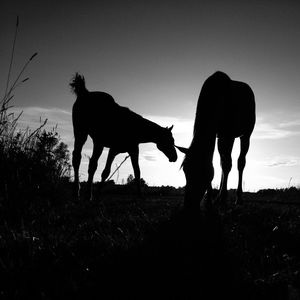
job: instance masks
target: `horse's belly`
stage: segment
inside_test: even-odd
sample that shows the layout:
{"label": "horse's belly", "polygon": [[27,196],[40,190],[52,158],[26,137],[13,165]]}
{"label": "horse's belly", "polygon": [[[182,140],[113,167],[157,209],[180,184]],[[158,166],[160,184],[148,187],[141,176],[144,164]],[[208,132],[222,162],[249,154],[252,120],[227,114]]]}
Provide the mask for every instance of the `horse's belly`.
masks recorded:
{"label": "horse's belly", "polygon": [[92,140],[97,142],[100,144],[104,147],[111,148],[115,149],[118,153],[123,153],[128,152],[139,144],[126,135],[119,132],[111,132],[109,133],[104,131],[100,133],[95,132],[91,132],[91,136]]}
{"label": "horse's belly", "polygon": [[245,115],[243,119],[242,117],[238,115],[235,116],[230,118],[228,118],[225,120],[221,121],[218,127],[217,134],[218,137],[233,137],[235,138],[240,137],[246,134],[251,134],[251,133],[253,129],[254,125],[253,121]]}

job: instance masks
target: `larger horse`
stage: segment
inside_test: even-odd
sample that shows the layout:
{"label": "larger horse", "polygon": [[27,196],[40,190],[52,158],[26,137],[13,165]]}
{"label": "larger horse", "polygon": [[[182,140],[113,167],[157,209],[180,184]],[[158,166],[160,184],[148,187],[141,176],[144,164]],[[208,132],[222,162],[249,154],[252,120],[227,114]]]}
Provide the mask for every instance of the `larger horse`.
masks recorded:
{"label": "larger horse", "polygon": [[209,200],[211,201],[211,182],[214,176],[213,157],[216,139],[220,156],[222,171],[222,176],[218,198],[223,205],[226,201],[227,191],[227,179],[232,166],[231,154],[235,138],[240,138],[240,154],[238,160],[238,173],[239,175],[237,193],[237,202],[241,203],[242,199],[242,190],[243,172],[246,162],[246,155],[249,149],[250,137],[255,125],[255,98],[252,89],[245,83],[232,80],[225,73],[218,71],[209,77],[204,83],[199,96],[198,101],[194,126],[193,138],[190,147],[184,151],[186,155],[182,165],[186,179],[186,185],[184,205],[186,209],[194,209],[199,207],[199,203],[207,191]]}
{"label": "larger horse", "polygon": [[106,93],[95,91],[88,91],[85,84],[85,80],[83,76],[76,73],[71,82],[70,85],[77,98],[73,106],[72,115],[74,135],[75,140],[72,160],[72,164],[74,169],[74,177],[75,193],[79,198],[79,169],[81,158],[81,152],[89,134],[93,141],[93,152],[89,163],[88,172],[88,186],[87,195],[91,200],[92,194],[92,186],[94,174],[97,168],[98,160],[102,152],[104,147],[110,147],[106,164],[101,177],[103,182],[107,179],[110,173],[112,163],[116,155],[120,153],[126,152],[130,155],[135,177],[138,184],[138,191],[140,194],[140,170],[138,162],[139,150],[139,144],[142,143],[152,142],[156,144],[158,149],[164,153],[168,158],[171,163],[177,161],[177,154],[174,145],[174,140],[171,131],[173,126],[169,128],[164,128],[153,122],[148,120],[128,109],[119,105],[114,101],[113,97]]}

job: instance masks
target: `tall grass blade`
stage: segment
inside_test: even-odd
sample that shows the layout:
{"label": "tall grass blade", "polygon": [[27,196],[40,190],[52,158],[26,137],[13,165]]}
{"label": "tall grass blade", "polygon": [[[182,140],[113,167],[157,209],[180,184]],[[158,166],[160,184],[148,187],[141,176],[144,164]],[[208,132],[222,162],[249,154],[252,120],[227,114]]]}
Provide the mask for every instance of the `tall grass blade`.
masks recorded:
{"label": "tall grass blade", "polygon": [[25,64],[18,75],[14,82],[10,88],[8,94],[7,92],[7,96],[9,96],[13,90],[14,90],[17,85],[19,79],[27,67],[28,65],[35,56],[37,56],[38,53],[36,52],[37,53],[33,54],[30,58]]}
{"label": "tall grass blade", "polygon": [[17,19],[16,24],[14,37],[12,50],[10,62],[8,74],[7,79],[6,86],[5,90],[4,99],[6,98],[8,88],[10,79],[11,71],[13,63],[15,48],[16,41],[18,30],[19,22],[19,18],[17,15]]}

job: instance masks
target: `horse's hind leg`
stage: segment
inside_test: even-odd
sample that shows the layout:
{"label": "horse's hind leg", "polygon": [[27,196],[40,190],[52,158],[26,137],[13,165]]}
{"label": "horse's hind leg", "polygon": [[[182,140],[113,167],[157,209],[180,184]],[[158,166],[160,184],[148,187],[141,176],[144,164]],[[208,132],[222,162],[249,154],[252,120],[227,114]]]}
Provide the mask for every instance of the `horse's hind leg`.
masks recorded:
{"label": "horse's hind leg", "polygon": [[111,166],[114,159],[117,154],[118,153],[111,148],[109,151],[105,167],[102,173],[101,177],[101,181],[103,184],[108,177],[111,171]]}
{"label": "horse's hind leg", "polygon": [[218,201],[223,205],[226,203],[227,193],[227,186],[228,176],[230,171],[232,167],[232,163],[231,154],[234,142],[234,138],[219,138],[218,141],[218,150],[220,154],[221,165],[222,171],[222,176],[220,185],[220,189],[218,197]]}
{"label": "horse's hind leg", "polygon": [[132,149],[129,153],[131,160],[134,172],[135,179],[137,186],[137,192],[139,197],[142,197],[141,185],[140,180],[140,170],[138,162],[139,151],[138,146],[136,148]]}
{"label": "horse's hind leg", "polygon": [[89,163],[88,172],[88,177],[87,192],[87,196],[89,200],[92,200],[92,190],[93,178],[98,165],[98,160],[103,150],[103,146],[94,141],[94,144],[92,156]]}
{"label": "horse's hind leg", "polygon": [[242,202],[242,197],[243,189],[242,191],[243,177],[243,172],[245,167],[246,161],[246,155],[249,149],[250,141],[250,136],[246,135],[248,136],[242,136],[240,139],[241,148],[240,155],[238,159],[238,171],[239,177],[238,182],[237,195],[236,204],[241,204]]}
{"label": "horse's hind leg", "polygon": [[72,163],[74,171],[74,194],[79,200],[80,195],[79,194],[80,187],[79,180],[79,168],[81,160],[81,153],[83,146],[86,141],[87,137],[87,134],[75,134],[74,151],[73,149],[72,158]]}
{"label": "horse's hind leg", "polygon": [[206,209],[209,210],[213,209],[212,208],[212,188],[211,181],[208,185],[206,193],[206,198],[204,198],[205,200],[205,204],[204,204]]}

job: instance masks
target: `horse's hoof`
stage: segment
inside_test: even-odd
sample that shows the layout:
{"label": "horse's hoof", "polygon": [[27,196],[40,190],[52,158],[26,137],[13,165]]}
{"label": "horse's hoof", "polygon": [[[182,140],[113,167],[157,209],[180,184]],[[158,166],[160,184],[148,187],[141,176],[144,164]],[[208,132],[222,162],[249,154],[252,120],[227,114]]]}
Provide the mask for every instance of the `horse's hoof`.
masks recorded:
{"label": "horse's hoof", "polygon": [[235,205],[242,205],[243,204],[243,200],[242,193],[237,192],[235,201]]}
{"label": "horse's hoof", "polygon": [[218,206],[222,207],[226,206],[227,202],[227,195],[221,195],[219,194],[216,199],[215,202]]}
{"label": "horse's hoof", "polygon": [[90,193],[86,193],[85,197],[84,197],[86,201],[91,202],[95,199],[94,198],[92,194]]}
{"label": "horse's hoof", "polygon": [[213,204],[211,200],[205,197],[201,202],[200,205],[200,207],[203,207],[203,210],[206,211],[211,211],[213,208]]}
{"label": "horse's hoof", "polygon": [[80,201],[80,190],[78,189],[73,190],[73,194],[72,192],[74,200],[76,201]]}

